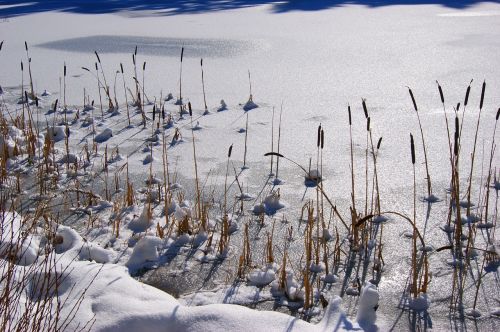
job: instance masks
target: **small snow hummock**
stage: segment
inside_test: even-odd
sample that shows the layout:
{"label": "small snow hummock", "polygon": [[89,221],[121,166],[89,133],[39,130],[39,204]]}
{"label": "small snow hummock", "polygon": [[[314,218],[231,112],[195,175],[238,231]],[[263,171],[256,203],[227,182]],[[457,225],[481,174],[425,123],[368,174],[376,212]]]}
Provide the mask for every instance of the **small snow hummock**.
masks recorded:
{"label": "small snow hummock", "polygon": [[66,138],[65,127],[66,126],[56,126],[48,128],[47,134],[51,137],[50,138],[56,142],[62,141],[62,140]]}
{"label": "small snow hummock", "polygon": [[267,285],[273,281],[276,277],[275,271],[273,269],[269,268],[270,269],[260,270],[254,270],[249,273],[247,277],[248,280],[251,285],[259,286],[263,286]]}
{"label": "small snow hummock", "polygon": [[360,298],[358,311],[356,319],[360,326],[365,330],[376,330],[375,321],[376,323],[376,311],[378,307],[379,293],[375,285],[369,282],[366,282],[362,289]]}
{"label": "small snow hummock", "polygon": [[105,128],[102,132],[95,136],[94,140],[98,143],[102,143],[110,139],[113,135],[112,129],[110,128]]}
{"label": "small snow hummock", "polygon": [[141,268],[146,264],[150,262],[155,262],[159,259],[158,251],[158,247],[160,247],[162,243],[161,239],[155,236],[145,236],[138,241],[135,245],[132,253],[126,265],[131,272],[136,271]]}
{"label": "small snow hummock", "polygon": [[227,111],[226,110],[228,109],[227,105],[223,99],[221,99],[220,104],[221,105],[217,108],[217,112]]}
{"label": "small snow hummock", "polygon": [[259,214],[265,213],[269,215],[275,214],[278,210],[284,208],[285,206],[280,200],[280,196],[276,193],[272,193],[272,194],[266,197],[264,201],[260,204],[255,205],[253,209],[253,213],[258,215]]}
{"label": "small snow hummock", "polygon": [[254,102],[253,101],[252,95],[250,95],[249,99],[243,106],[243,110],[245,111],[249,111],[253,109],[260,107]]}
{"label": "small snow hummock", "polygon": [[140,216],[135,218],[129,223],[128,227],[135,232],[143,232],[147,230],[151,225],[152,224],[150,212],[148,208],[148,204],[144,204],[143,210]]}
{"label": "small snow hummock", "polygon": [[415,298],[411,297],[408,301],[409,308],[415,311],[424,311],[428,309],[430,305],[430,301],[431,302],[426,293],[421,293]]}

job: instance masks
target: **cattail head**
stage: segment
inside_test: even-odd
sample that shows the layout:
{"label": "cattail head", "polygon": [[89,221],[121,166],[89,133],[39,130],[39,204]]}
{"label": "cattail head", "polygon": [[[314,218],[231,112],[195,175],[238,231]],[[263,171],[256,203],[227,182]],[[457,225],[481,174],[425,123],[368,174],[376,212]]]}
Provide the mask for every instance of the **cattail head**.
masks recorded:
{"label": "cattail head", "polygon": [[67,72],[67,68],[65,62],[64,64],[64,77],[66,77]]}
{"label": "cattail head", "polygon": [[95,64],[95,70],[98,71],[98,65],[96,61]]}
{"label": "cattail head", "polygon": [[368,113],[366,104],[366,100],[364,99],[362,99],[362,104],[365,117],[366,118],[368,118]]}
{"label": "cattail head", "polygon": [[152,109],[153,115],[153,123],[155,120],[156,109],[156,105],[157,104],[153,105],[153,111]]}
{"label": "cattail head", "polygon": [[28,46],[26,40],[25,43],[25,50],[28,51]]}
{"label": "cattail head", "polygon": [[136,58],[135,54],[132,54],[133,65],[135,66],[136,64]]}
{"label": "cattail head", "polygon": [[203,67],[203,58],[201,58],[200,62],[200,66]]}
{"label": "cattail head", "polygon": [[458,102],[456,107],[456,111],[457,113],[460,109],[460,104],[461,106],[460,102]]}
{"label": "cattail head", "polygon": [[143,65],[143,71],[145,71],[146,66],[146,62],[144,62]]}
{"label": "cattail head", "polygon": [[440,96],[441,101],[444,105],[444,97],[442,89],[438,81],[436,79],[436,83],[437,83]]}
{"label": "cattail head", "polygon": [[188,102],[188,106],[189,112],[190,117],[192,117],[192,107],[190,102]]}
{"label": "cattail head", "polygon": [[39,101],[38,97],[35,96],[35,104],[38,109],[39,106]]}
{"label": "cattail head", "polygon": [[136,44],[134,52],[134,56],[138,55],[137,54],[138,47]]}
{"label": "cattail head", "polygon": [[1,52],[4,42],[5,41],[1,41],[0,44],[0,50]]}
{"label": "cattail head", "polygon": [[57,98],[54,104],[53,111],[54,112],[55,112],[57,108],[58,103],[58,99]]}
{"label": "cattail head", "polygon": [[89,69],[85,67],[81,67],[81,69],[89,72],[91,71]]}
{"label": "cattail head", "polygon": [[459,120],[457,115],[455,118],[455,126],[454,143],[454,155],[456,156],[458,155],[459,137],[460,134],[459,129]]}
{"label": "cattail head", "polygon": [[350,105],[348,105],[348,111],[349,125],[352,126],[351,110]]}
{"label": "cattail head", "polygon": [[184,48],[185,47],[182,47],[181,52],[181,60],[180,60],[182,64],[183,59],[184,49]]}
{"label": "cattail head", "polygon": [[484,97],[486,84],[485,81],[483,81],[481,94],[480,105],[480,109],[484,108],[483,107]]}
{"label": "cattail head", "polygon": [[496,117],[496,121],[498,121],[500,114],[500,107],[497,111]]}
{"label": "cattail head", "polygon": [[21,71],[25,70],[24,69],[24,66],[22,60],[21,62]]}
{"label": "cattail head", "polygon": [[465,97],[464,104],[465,108],[467,106],[470,92],[472,80],[471,81],[467,88]]}
{"label": "cattail head", "polygon": [[98,51],[94,51],[96,56],[99,63],[101,63],[100,58],[97,52]]}
{"label": "cattail head", "polygon": [[381,145],[382,139],[382,137],[380,137],[377,144],[377,150],[379,150]]}
{"label": "cattail head", "polygon": [[409,93],[412,100],[412,101],[415,111],[418,111],[415,99],[412,91],[411,88],[408,87]]}
{"label": "cattail head", "polygon": [[320,147],[321,131],[322,130],[321,123],[318,127],[317,134],[317,145],[318,149]]}
{"label": "cattail head", "polygon": [[370,131],[370,120],[371,120],[369,116],[367,119],[367,126],[366,130],[369,131]]}
{"label": "cattail head", "polygon": [[122,73],[123,75],[124,72],[122,63],[120,63],[121,74]]}
{"label": "cattail head", "polygon": [[324,147],[324,131],[322,128],[321,133],[321,143],[320,145],[322,150]]}
{"label": "cattail head", "polygon": [[228,158],[230,158],[231,157],[233,145],[231,143],[231,145],[228,150]]}
{"label": "cattail head", "polygon": [[28,98],[28,94],[26,90],[24,91],[25,99],[25,100],[27,104],[29,99]]}
{"label": "cattail head", "polygon": [[412,164],[415,164],[415,154],[414,141],[413,136],[414,135],[410,134],[410,140],[411,156]]}

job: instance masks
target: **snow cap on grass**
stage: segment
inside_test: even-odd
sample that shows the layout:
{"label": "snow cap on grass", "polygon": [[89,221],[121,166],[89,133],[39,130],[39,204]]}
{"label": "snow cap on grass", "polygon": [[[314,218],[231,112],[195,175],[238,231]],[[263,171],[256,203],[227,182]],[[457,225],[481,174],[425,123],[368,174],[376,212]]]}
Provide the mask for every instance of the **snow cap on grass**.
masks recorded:
{"label": "snow cap on grass", "polygon": [[126,265],[131,272],[136,271],[142,267],[149,262],[154,262],[158,260],[158,247],[162,245],[162,240],[155,236],[146,236],[141,238],[134,247],[132,254],[129,259]]}
{"label": "snow cap on grass", "polygon": [[111,128],[105,128],[102,132],[95,136],[94,140],[98,143],[102,143],[108,140],[113,136],[113,132]]}
{"label": "snow cap on grass", "polygon": [[379,293],[375,285],[369,282],[366,282],[362,289],[360,298],[358,311],[356,319],[359,324],[363,329],[368,330],[375,330],[376,328],[375,324],[376,320],[376,311],[378,307]]}

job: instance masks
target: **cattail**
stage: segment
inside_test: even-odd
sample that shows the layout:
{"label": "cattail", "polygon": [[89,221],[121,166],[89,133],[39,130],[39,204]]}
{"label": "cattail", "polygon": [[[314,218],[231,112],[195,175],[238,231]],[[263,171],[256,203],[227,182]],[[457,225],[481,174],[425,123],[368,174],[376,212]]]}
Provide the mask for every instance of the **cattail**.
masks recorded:
{"label": "cattail", "polygon": [[91,71],[89,69],[85,67],[81,67],[81,69],[89,72]]}
{"label": "cattail", "polygon": [[233,145],[231,143],[231,145],[228,150],[228,158],[230,158],[231,157]]}
{"label": "cattail", "polygon": [[28,46],[26,40],[25,42],[25,47],[26,53],[28,50]]}
{"label": "cattail", "polygon": [[381,145],[382,139],[382,137],[380,137],[377,144],[377,149],[378,151]]}
{"label": "cattail", "polygon": [[98,71],[98,66],[96,61],[95,64],[95,70]]}
{"label": "cattail", "polygon": [[417,106],[416,103],[412,90],[409,88],[408,88],[410,96],[412,100],[413,105],[416,112],[418,112]]}
{"label": "cattail", "polygon": [[24,66],[22,60],[21,62],[21,71],[25,70],[24,69]]}
{"label": "cattail", "polygon": [[[470,92],[471,87],[470,83],[469,86],[467,88],[464,102],[464,106],[467,106]],[[471,82],[472,84],[472,79]]]}
{"label": "cattail", "polygon": [[54,104],[53,111],[54,112],[56,112],[57,107],[58,103],[58,99],[57,98]]}
{"label": "cattail", "polygon": [[454,155],[456,156],[458,155],[458,151],[459,131],[459,120],[457,116],[455,118],[455,126],[454,145]]}
{"label": "cattail", "polygon": [[318,127],[317,134],[317,145],[318,149],[320,147],[321,137],[321,129],[322,131],[321,123]]}
{"label": "cattail", "polygon": [[138,55],[137,54],[137,52],[138,48],[136,44],[134,52],[134,56]]}
{"label": "cattail", "polygon": [[99,63],[101,63],[100,58],[97,52],[98,51],[94,51],[96,56]]}
{"label": "cattail", "polygon": [[367,119],[367,129],[365,130],[370,131],[370,120],[371,120],[369,116]]}
{"label": "cattail", "polygon": [[457,102],[456,111],[457,112],[458,112],[460,108],[460,104],[461,106],[460,101],[458,104]]}
{"label": "cattail", "polygon": [[496,121],[498,121],[500,114],[500,107],[497,111],[496,117]]}
{"label": "cattail", "polygon": [[484,97],[486,84],[484,80],[483,82],[481,94],[480,105],[480,109],[484,108],[483,107]]}
{"label": "cattail", "polygon": [[366,100],[364,99],[362,99],[362,103],[363,109],[365,116],[365,118],[368,118],[368,113],[366,104]]}
{"label": "cattail", "polygon": [[182,47],[181,52],[181,61],[180,59],[181,63],[183,61],[184,47]]}
{"label": "cattail", "polygon": [[64,77],[66,77],[67,72],[67,68],[65,63],[64,65]]}
{"label": "cattail", "polygon": [[324,131],[322,128],[321,133],[321,149],[325,148],[324,147]]}
{"label": "cattail", "polygon": [[135,56],[136,58],[135,54],[132,54],[133,65],[135,66],[136,64],[136,59]]}
{"label": "cattail", "polygon": [[190,117],[192,117],[192,107],[190,102],[188,102],[188,106],[189,112]]}
{"label": "cattail", "polygon": [[438,81],[436,80],[437,85],[438,83],[438,88],[440,96],[441,101],[444,105],[444,97],[442,89]]}
{"label": "cattail", "polygon": [[157,104],[153,105],[153,124],[155,120],[156,109],[156,105]]}
{"label": "cattail", "polygon": [[4,41],[0,42],[0,50],[1,52],[4,42]]}
{"label": "cattail", "polygon": [[146,66],[146,62],[144,62],[143,65],[143,71],[145,71]]}
{"label": "cattail", "polygon": [[410,142],[411,154],[412,164],[415,164],[415,154],[414,141],[413,136],[414,135],[410,134]]}
{"label": "cattail", "polygon": [[121,73],[124,74],[123,66],[121,62],[120,65]]}
{"label": "cattail", "polygon": [[349,104],[348,107],[348,114],[349,122],[349,126],[352,126],[351,110],[350,105]]}

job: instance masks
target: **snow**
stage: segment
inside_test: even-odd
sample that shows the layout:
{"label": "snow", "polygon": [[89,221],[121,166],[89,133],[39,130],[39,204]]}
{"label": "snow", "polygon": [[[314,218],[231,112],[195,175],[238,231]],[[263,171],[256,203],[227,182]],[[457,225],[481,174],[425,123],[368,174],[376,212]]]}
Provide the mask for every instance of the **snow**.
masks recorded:
{"label": "snow", "polygon": [[363,286],[361,293],[359,304],[358,312],[356,318],[357,322],[362,326],[364,330],[376,330],[375,326],[376,318],[376,311],[378,307],[379,297],[379,293],[375,285],[368,282]]}
{"label": "snow", "polygon": [[104,130],[95,136],[94,140],[98,143],[103,143],[110,139],[113,136],[113,132],[111,128],[105,128]]}

